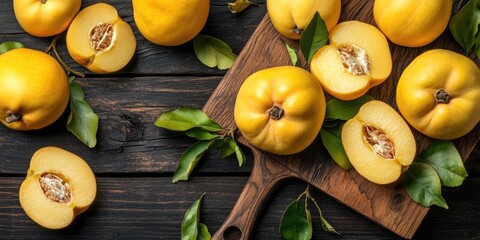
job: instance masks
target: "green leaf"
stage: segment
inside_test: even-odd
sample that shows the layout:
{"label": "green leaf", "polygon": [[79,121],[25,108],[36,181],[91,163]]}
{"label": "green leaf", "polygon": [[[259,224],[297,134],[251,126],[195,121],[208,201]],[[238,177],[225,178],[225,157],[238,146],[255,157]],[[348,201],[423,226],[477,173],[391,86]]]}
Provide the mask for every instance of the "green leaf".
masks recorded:
{"label": "green leaf", "polygon": [[345,121],[343,120],[327,118],[325,118],[323,124],[322,123],[322,128],[334,128],[344,123]]}
{"label": "green leaf", "polygon": [[339,125],[333,128],[322,128],[320,132],[321,139],[323,144],[334,161],[341,167],[346,170],[353,168],[349,160],[342,143],[341,136],[341,132],[344,125]]}
{"label": "green leaf", "polygon": [[186,107],[181,107],[173,111],[166,112],[160,115],[155,121],[155,125],[159,127],[164,128],[175,131],[185,131],[196,127],[204,129],[208,131],[215,132],[222,130],[221,126],[211,119],[203,112],[199,109],[190,108]]}
{"label": "green leaf", "polygon": [[17,48],[21,48],[25,47],[21,42],[7,41],[6,42],[2,42],[0,45],[0,55],[9,51]]}
{"label": "green leaf", "polygon": [[70,109],[71,111],[67,120],[66,126],[69,131],[73,133],[76,137],[89,147],[92,148],[96,146],[97,140],[96,136],[98,128],[98,116],[94,113],[92,109],[84,99],[84,93],[80,86],[75,82],[74,77],[69,78],[70,90]]}
{"label": "green leaf", "polygon": [[295,49],[291,48],[287,43],[285,43],[288,53],[292,62],[292,63],[293,66],[297,66],[298,62],[298,57]]}
{"label": "green leaf", "polygon": [[206,225],[202,223],[199,223],[199,227],[197,236],[197,240],[211,240],[211,235]]}
{"label": "green leaf", "polygon": [[348,120],[354,117],[358,112],[362,105],[369,101],[374,100],[373,96],[364,95],[356,99],[348,101],[336,99],[334,98],[327,102],[325,118],[332,119]]}
{"label": "green leaf", "polygon": [[428,164],[435,169],[441,181],[442,185],[450,187],[456,187],[461,185],[468,174],[463,164],[461,157],[454,144],[450,141],[436,141],[430,145],[421,153],[417,159],[420,161]]}
{"label": "green leaf", "polygon": [[236,156],[238,163],[239,167],[243,166],[243,165],[245,161],[246,157],[242,150],[241,149],[238,145],[239,144],[236,144],[235,149]]}
{"label": "green leaf", "polygon": [[238,13],[243,11],[249,6],[253,4],[258,6],[258,4],[251,2],[247,0],[236,0],[235,2],[231,3],[227,3],[229,8],[232,13]]}
{"label": "green leaf", "polygon": [[280,225],[280,234],[283,239],[288,240],[307,240],[312,238],[312,226],[309,222],[307,214],[304,207],[303,207],[298,199],[290,204],[285,211],[282,217]]}
{"label": "green leaf", "polygon": [[321,222],[322,229],[327,232],[332,233],[339,235],[340,235],[333,227],[324,217],[320,208],[320,207],[314,198],[309,194],[307,194],[307,197],[313,202],[317,209],[318,210]]}
{"label": "green leaf", "polygon": [[198,140],[211,140],[215,138],[219,138],[220,136],[217,134],[210,133],[209,131],[199,127],[195,127],[188,130],[184,133],[188,136],[194,138]]}
{"label": "green leaf", "polygon": [[328,40],[328,30],[324,21],[317,11],[309,24],[306,28],[301,35],[300,42],[300,46],[302,53],[309,64],[313,56],[320,48],[327,44]]}
{"label": "green leaf", "polygon": [[181,180],[188,180],[190,174],[191,174],[198,163],[207,150],[219,140],[217,138],[212,140],[205,140],[199,141],[194,144],[187,149],[182,155],[179,161],[179,163],[172,179],[172,183],[175,183]]}
{"label": "green leaf", "polygon": [[202,63],[211,68],[216,67],[221,70],[229,69],[231,67],[237,56],[237,55],[233,53],[231,48],[224,42],[218,39],[211,36],[205,35],[197,35],[193,40],[194,49],[197,57]]}
{"label": "green leaf", "polygon": [[480,0],[471,0],[457,13],[453,15],[450,21],[449,26],[450,31],[455,39],[464,49],[467,53],[471,50],[475,43],[475,37],[478,31],[478,26],[480,23]]}
{"label": "green leaf", "polygon": [[230,138],[224,138],[220,147],[220,155],[222,159],[234,153],[235,153],[235,147],[237,147],[237,145],[235,141]]}
{"label": "green leaf", "polygon": [[181,228],[181,240],[197,240],[198,232],[200,225],[199,227],[200,209],[201,201],[203,197],[206,194],[202,194],[202,196],[190,206],[190,208],[185,212],[184,217],[182,221]]}
{"label": "green leaf", "polygon": [[443,208],[448,209],[448,206],[445,200],[441,194],[441,183],[437,173],[431,166],[425,163],[418,162],[414,162],[407,170],[404,175],[404,186],[406,191],[413,200],[419,203],[425,207],[429,207],[434,204]]}

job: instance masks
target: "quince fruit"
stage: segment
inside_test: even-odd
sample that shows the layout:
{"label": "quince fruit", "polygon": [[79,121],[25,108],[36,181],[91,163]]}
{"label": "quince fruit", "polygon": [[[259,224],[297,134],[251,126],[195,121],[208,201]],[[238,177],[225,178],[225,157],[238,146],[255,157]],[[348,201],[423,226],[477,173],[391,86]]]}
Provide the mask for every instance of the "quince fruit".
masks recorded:
{"label": "quince fruit", "polygon": [[0,121],[6,126],[12,129],[19,130],[31,130],[44,128],[57,120],[65,110],[69,100],[70,92],[67,76],[60,64],[51,56],[43,52],[36,50],[24,48],[17,48],[0,55]]}

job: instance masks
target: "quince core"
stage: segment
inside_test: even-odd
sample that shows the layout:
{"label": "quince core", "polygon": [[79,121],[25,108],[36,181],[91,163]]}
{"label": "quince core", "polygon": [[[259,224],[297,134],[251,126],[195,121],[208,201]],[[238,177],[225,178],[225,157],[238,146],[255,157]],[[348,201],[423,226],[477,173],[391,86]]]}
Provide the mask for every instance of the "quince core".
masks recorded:
{"label": "quince core", "polygon": [[319,49],[312,59],[310,66],[311,72],[320,82],[324,90],[334,97],[344,100],[351,100],[359,97],[366,93],[372,87],[378,85],[387,79],[391,72],[392,68],[392,61],[388,43],[386,37],[375,27],[369,24],[357,21],[348,21],[337,24],[329,35],[329,45],[326,45]]}
{"label": "quince core", "polygon": [[75,217],[86,210],[92,203],[96,195],[96,182],[95,177],[91,169],[83,159],[72,153],[57,147],[44,147],[35,152],[31,160],[27,175],[20,188],[19,195],[20,204],[28,216],[38,224],[46,228],[53,229],[60,229],[66,227],[71,224]]}
{"label": "quince core", "polygon": [[357,115],[352,119],[346,122],[342,131],[342,141],[347,155],[350,161],[359,174],[372,182],[380,184],[388,184],[396,181],[400,176],[405,168],[409,166],[413,161],[416,153],[416,145],[414,137],[410,129],[407,124],[403,119],[394,109],[384,102],[375,100],[365,103],[361,108]]}
{"label": "quince core", "polygon": [[96,73],[110,73],[118,71],[127,65],[133,57],[136,47],[136,40],[131,27],[118,16],[118,12],[113,6],[103,3],[98,3],[82,9],[72,22],[67,32],[66,42],[68,51],[73,59],[81,65]]}

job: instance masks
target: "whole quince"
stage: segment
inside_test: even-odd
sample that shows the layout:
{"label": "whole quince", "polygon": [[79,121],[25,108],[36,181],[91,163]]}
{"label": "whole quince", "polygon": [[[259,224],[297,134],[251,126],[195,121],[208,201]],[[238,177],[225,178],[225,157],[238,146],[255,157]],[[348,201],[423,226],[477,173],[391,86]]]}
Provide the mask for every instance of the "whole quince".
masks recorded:
{"label": "whole quince", "polygon": [[254,73],[247,78],[241,86],[236,99],[234,114],[235,122],[246,140],[255,147],[274,154],[285,155],[297,153],[308,147],[314,140],[318,134],[323,123],[326,107],[325,96],[319,83],[312,74],[302,68],[291,66],[283,66],[264,69]]}
{"label": "whole quince", "polygon": [[301,34],[305,29],[312,19],[315,13],[319,11],[320,17],[324,20],[328,30],[329,31],[336,25],[339,19],[341,11],[341,0],[325,0],[321,1],[315,0],[267,0],[267,10],[272,23],[279,32],[286,37],[292,39],[300,39]]}
{"label": "whole quince", "polygon": [[6,126],[12,129],[19,130],[29,130],[40,129],[49,125],[58,119],[64,111],[68,103],[70,94],[68,80],[66,74],[58,62],[51,56],[43,52],[36,50],[24,48],[19,48],[6,52],[0,56],[0,121]]}
{"label": "whole quince", "polygon": [[414,0],[375,0],[373,12],[375,21],[380,30],[394,43],[402,46],[411,47],[420,47],[428,44],[435,40],[447,27],[451,15],[452,7],[452,0],[424,0],[420,1]]}
{"label": "whole quince", "polygon": [[430,137],[437,139],[454,139],[462,136],[468,133],[477,125],[480,120],[480,69],[472,60],[460,54],[448,50],[440,49],[434,49],[423,53],[414,59],[406,68],[403,72],[398,82],[396,94],[396,102],[401,113],[406,120],[416,129],[420,132]]}
{"label": "whole quince", "polygon": [[153,43],[164,46],[176,46],[184,43],[194,38],[203,28],[208,18],[210,5],[210,0],[183,0],[169,1],[147,0],[132,0],[134,20],[140,33],[148,40]]}
{"label": "whole quince", "polygon": [[47,37],[55,35],[65,31],[80,9],[81,5],[81,0],[14,0],[13,3],[15,16],[21,27],[28,33],[34,36],[41,37]]}

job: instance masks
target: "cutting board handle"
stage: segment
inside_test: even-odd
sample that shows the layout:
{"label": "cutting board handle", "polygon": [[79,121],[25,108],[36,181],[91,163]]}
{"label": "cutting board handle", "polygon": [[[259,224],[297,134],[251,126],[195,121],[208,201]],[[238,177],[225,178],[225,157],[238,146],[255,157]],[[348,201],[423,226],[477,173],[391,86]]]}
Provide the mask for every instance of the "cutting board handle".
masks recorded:
{"label": "cutting board handle", "polygon": [[291,171],[289,169],[275,161],[267,160],[270,156],[261,153],[254,149],[253,154],[253,168],[250,176],[241,194],[228,217],[212,238],[214,240],[246,240],[250,238],[256,220],[269,196],[282,180],[293,176]]}

